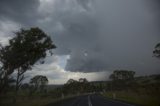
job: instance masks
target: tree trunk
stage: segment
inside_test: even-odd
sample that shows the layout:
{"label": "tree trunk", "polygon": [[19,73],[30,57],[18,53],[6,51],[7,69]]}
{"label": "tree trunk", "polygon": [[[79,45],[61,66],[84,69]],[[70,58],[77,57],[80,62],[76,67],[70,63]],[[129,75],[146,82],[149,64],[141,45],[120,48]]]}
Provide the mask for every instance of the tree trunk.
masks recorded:
{"label": "tree trunk", "polygon": [[15,94],[13,102],[16,103],[17,93],[18,95],[19,88],[21,84],[20,84],[23,79],[23,75],[22,77],[20,76],[24,74],[23,73],[22,71],[21,73],[19,68],[18,67],[17,73],[16,86],[15,90]]}
{"label": "tree trunk", "polygon": [[5,73],[4,78],[1,79],[0,92],[0,94],[3,94],[7,85],[8,81],[8,74],[6,74]]}
{"label": "tree trunk", "polygon": [[20,74],[19,69],[18,69],[16,82],[15,94],[16,96],[19,89],[18,84],[19,86],[19,80]]}

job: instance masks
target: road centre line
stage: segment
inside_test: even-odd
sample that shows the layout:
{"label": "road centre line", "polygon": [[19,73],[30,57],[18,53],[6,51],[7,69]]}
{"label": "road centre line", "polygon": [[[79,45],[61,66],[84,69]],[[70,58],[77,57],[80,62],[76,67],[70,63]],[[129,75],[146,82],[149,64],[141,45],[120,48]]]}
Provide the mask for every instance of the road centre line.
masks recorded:
{"label": "road centre line", "polygon": [[90,96],[88,94],[88,106],[92,106],[91,99],[90,101]]}

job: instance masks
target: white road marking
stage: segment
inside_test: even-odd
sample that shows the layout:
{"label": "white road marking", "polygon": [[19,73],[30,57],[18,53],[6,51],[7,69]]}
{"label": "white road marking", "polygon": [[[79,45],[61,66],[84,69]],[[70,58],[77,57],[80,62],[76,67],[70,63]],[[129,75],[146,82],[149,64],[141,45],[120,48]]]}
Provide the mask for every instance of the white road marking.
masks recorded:
{"label": "white road marking", "polygon": [[90,96],[88,96],[88,106],[92,106],[91,99],[90,101]]}

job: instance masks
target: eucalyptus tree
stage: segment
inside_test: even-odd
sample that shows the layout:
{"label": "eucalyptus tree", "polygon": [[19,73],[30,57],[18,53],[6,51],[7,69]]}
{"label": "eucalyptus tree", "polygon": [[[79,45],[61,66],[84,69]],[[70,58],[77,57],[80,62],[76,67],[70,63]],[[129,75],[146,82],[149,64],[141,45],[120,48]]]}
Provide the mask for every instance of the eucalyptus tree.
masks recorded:
{"label": "eucalyptus tree", "polygon": [[27,70],[31,70],[34,65],[39,62],[42,63],[44,63],[44,58],[48,55],[46,54],[51,54],[52,56],[52,49],[56,48],[56,47],[53,43],[50,37],[39,28],[35,27],[37,28],[23,29],[22,29],[18,31],[15,33],[15,37],[9,40],[9,44],[5,46],[1,46],[0,48],[0,52],[1,72],[0,71],[1,77],[1,92],[5,86],[7,82],[8,77],[15,71],[17,71],[16,84],[16,94],[21,84],[21,83],[24,78],[24,74]]}
{"label": "eucalyptus tree", "polygon": [[112,80],[129,80],[134,78],[135,72],[134,71],[122,70],[116,70],[108,77]]}
{"label": "eucalyptus tree", "polygon": [[79,81],[80,92],[87,92],[88,90],[89,84],[87,79],[85,78],[80,78]]}
{"label": "eucalyptus tree", "polygon": [[79,81],[81,83],[88,83],[88,80],[85,78],[80,78]]}
{"label": "eucalyptus tree", "polygon": [[111,86],[110,84],[111,89],[110,87],[111,90],[118,89],[123,89],[127,87],[128,85],[127,81],[128,82],[129,82],[130,85],[132,81],[133,82],[134,81],[134,77],[135,73],[134,71],[122,70],[115,70],[109,77],[112,81],[110,82]]}
{"label": "eucalyptus tree", "polygon": [[153,52],[154,56],[158,58],[160,58],[160,43],[158,43],[155,47],[155,48]]}
{"label": "eucalyptus tree", "polygon": [[31,91],[32,90],[31,92],[33,93],[39,90],[40,92],[41,90],[41,92],[45,90],[45,88],[48,83],[48,78],[45,76],[41,75],[38,75],[34,76],[32,79],[31,77],[30,83],[32,87]]}

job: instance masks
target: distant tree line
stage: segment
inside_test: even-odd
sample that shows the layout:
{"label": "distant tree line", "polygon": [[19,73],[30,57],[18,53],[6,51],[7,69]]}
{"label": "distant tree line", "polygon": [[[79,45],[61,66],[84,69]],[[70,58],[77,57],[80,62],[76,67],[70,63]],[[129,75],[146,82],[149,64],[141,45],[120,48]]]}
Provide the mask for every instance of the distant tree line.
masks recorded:
{"label": "distant tree line", "polygon": [[50,92],[50,94],[54,94],[51,96],[57,97],[61,97],[63,94],[63,96],[72,95],[80,95],[90,93],[102,92],[105,88],[105,84],[101,84],[100,82],[90,82],[85,78],[80,78],[79,80],[69,79],[64,85],[48,92]]}
{"label": "distant tree line", "polygon": [[126,91],[124,92],[130,91],[136,93],[141,93],[139,94],[145,93],[146,95],[148,94],[152,95],[153,94],[159,94],[160,92],[160,76],[159,74],[146,76],[139,76],[135,77],[135,73],[134,71],[122,70],[115,70],[110,76],[110,81],[107,81],[106,84],[106,91],[114,92],[117,91]]}
{"label": "distant tree line", "polygon": [[91,90],[91,86],[87,79],[85,78],[80,78],[78,81],[73,79],[69,79],[66,83],[65,85],[64,83],[63,93],[66,94],[79,94],[89,92]]}

